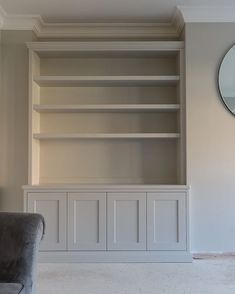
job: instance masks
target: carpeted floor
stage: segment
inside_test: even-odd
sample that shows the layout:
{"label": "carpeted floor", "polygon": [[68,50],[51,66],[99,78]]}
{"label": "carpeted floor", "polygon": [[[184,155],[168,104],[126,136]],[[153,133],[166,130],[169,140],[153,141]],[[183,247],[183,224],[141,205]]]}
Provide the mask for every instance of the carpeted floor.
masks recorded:
{"label": "carpeted floor", "polygon": [[40,264],[38,270],[38,281],[37,294],[71,294],[75,293],[80,294],[172,294],[235,294],[235,259],[229,258],[225,259],[197,260],[190,264],[143,264],[139,263],[127,264]]}

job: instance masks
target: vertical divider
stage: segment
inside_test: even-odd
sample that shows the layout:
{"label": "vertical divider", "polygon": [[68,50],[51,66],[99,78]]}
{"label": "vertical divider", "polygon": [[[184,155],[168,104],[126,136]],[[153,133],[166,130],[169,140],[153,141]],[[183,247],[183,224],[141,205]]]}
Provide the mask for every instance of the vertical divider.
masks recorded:
{"label": "vertical divider", "polygon": [[180,137],[178,141],[177,159],[178,173],[178,184],[185,184],[186,180],[186,131],[185,122],[186,124],[185,115],[185,70],[184,49],[180,49],[179,51],[178,60],[178,68],[180,76],[180,80],[178,88],[178,99],[180,106],[178,121],[178,125],[180,134]]}
{"label": "vertical divider", "polygon": [[68,235],[69,227],[68,222],[69,224],[68,220],[69,216],[68,210],[69,200],[69,194],[70,193],[66,192],[66,251],[68,251]]}
{"label": "vertical divider", "polygon": [[108,194],[106,191],[105,195],[106,193],[106,251],[108,251]]}
{"label": "vertical divider", "polygon": [[40,114],[33,110],[33,104],[40,104],[40,88],[34,81],[34,75],[38,75],[40,72],[40,58],[36,53],[29,49],[29,159],[29,163],[28,180],[29,184],[39,184],[40,172],[40,141],[33,138],[33,133],[40,133]]}

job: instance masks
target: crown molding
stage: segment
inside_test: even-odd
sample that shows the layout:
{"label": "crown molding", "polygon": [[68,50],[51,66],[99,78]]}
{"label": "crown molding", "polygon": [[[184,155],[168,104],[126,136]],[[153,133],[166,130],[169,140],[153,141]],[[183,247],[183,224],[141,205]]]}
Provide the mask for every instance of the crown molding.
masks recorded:
{"label": "crown molding", "polygon": [[0,6],[0,29],[5,30],[32,30],[38,38],[43,39],[76,38],[87,39],[92,38],[99,39],[103,38],[116,39],[120,38],[135,39],[155,39],[159,38],[166,39],[171,39],[178,38],[184,24],[181,15],[177,8],[174,14],[171,22],[167,23],[93,23],[46,23],[40,15],[13,15],[9,14]]}
{"label": "crown molding", "polygon": [[183,18],[185,23],[214,23],[219,22],[217,23],[235,22],[235,5],[231,6],[224,6],[219,6],[177,6],[177,9],[181,14]]}
{"label": "crown molding", "polygon": [[170,23],[84,23],[62,24],[58,23],[54,24],[48,23],[41,23],[41,25],[36,33],[39,38],[107,38],[112,39],[123,38],[134,39],[139,38],[143,39],[166,38],[177,38],[178,36],[174,26]]}
{"label": "crown molding", "polygon": [[180,36],[181,33],[185,23],[184,20],[181,10],[180,10],[177,6],[173,15],[171,23],[172,23],[172,25],[175,29],[177,35]]}
{"label": "crown molding", "polygon": [[41,26],[42,20],[40,16],[34,15],[23,15],[17,16],[11,15],[7,15],[4,19],[2,27],[3,30],[29,30],[36,31]]}
{"label": "crown molding", "polygon": [[86,23],[46,23],[40,15],[10,15],[0,6],[0,29],[5,30],[32,30],[38,38],[43,39],[75,38],[86,39],[92,38],[97,39],[107,38],[112,39],[124,38],[131,39],[155,39],[159,38],[166,39],[171,39],[178,38],[184,26],[184,23],[208,22],[235,22],[235,5],[233,6],[216,6],[212,7],[206,6],[177,6],[173,15],[171,22],[167,23]]}
{"label": "crown molding", "polygon": [[9,15],[0,5],[0,29],[5,30],[31,30],[35,31],[36,29],[40,27],[43,22],[43,21],[40,15]]}

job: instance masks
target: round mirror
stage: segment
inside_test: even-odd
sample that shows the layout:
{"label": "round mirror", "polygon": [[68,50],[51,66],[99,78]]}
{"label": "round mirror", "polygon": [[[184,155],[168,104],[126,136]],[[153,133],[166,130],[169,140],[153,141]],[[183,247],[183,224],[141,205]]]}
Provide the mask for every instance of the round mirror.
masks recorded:
{"label": "round mirror", "polygon": [[221,63],[219,70],[218,81],[220,94],[223,102],[230,112],[234,115],[235,115],[235,44],[225,55]]}

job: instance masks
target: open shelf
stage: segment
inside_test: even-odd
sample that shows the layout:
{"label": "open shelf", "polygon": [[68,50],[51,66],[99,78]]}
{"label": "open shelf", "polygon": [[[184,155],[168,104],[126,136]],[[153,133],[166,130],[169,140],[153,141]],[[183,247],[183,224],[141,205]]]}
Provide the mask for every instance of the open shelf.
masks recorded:
{"label": "open shelf", "polygon": [[73,86],[117,86],[119,85],[122,86],[129,85],[127,86],[136,85],[176,85],[180,79],[179,75],[159,76],[146,75],[142,76],[127,76],[124,75],[120,76],[35,76],[34,81],[40,86],[52,86],[56,87]]}
{"label": "open shelf", "polygon": [[59,139],[175,139],[180,138],[180,134],[178,133],[62,133],[52,134],[40,133],[36,133],[33,135],[34,139],[44,140]]}
{"label": "open shelf", "polygon": [[185,182],[185,164],[184,67],[183,42],[156,41],[152,42],[118,42],[38,42],[30,44],[29,103],[30,112],[29,121],[29,184],[53,183],[58,184],[141,184],[181,184]]}
{"label": "open shelf", "polygon": [[154,112],[161,112],[176,111],[180,109],[180,105],[178,104],[105,104],[71,105],[45,105],[35,104],[33,107],[34,110],[38,112],[55,113],[61,113],[68,112],[66,113],[75,112],[118,112],[122,111],[131,112],[139,111]]}

